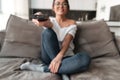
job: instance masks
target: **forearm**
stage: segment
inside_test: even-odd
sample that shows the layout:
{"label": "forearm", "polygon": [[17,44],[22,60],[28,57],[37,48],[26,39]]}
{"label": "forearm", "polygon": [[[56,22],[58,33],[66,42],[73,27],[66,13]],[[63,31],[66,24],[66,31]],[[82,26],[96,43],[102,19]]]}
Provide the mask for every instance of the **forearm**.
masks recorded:
{"label": "forearm", "polygon": [[47,28],[52,28],[53,26],[53,24],[50,20],[44,21],[39,22],[38,20],[34,19],[32,19],[32,22],[36,25],[40,27],[44,27],[43,26]]}
{"label": "forearm", "polygon": [[59,53],[59,55],[61,55],[63,57],[68,49],[69,45],[67,44],[63,44],[61,49]]}
{"label": "forearm", "polygon": [[69,47],[70,43],[73,38],[72,35],[68,34],[67,34],[62,44],[62,46],[60,51],[57,56],[60,56],[61,60],[63,58],[65,54]]}
{"label": "forearm", "polygon": [[63,58],[65,54],[68,49],[69,46],[69,42],[65,41],[62,43],[62,45],[61,49],[57,56],[58,57],[61,59]]}

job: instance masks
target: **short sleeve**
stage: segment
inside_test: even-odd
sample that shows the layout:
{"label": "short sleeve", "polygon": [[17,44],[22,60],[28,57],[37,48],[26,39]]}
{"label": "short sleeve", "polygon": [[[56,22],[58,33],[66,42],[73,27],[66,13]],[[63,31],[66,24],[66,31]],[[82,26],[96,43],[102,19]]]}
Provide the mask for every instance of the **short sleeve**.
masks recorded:
{"label": "short sleeve", "polygon": [[73,37],[74,38],[77,30],[77,26],[75,25],[71,25],[71,26],[68,31],[68,34],[71,34]]}

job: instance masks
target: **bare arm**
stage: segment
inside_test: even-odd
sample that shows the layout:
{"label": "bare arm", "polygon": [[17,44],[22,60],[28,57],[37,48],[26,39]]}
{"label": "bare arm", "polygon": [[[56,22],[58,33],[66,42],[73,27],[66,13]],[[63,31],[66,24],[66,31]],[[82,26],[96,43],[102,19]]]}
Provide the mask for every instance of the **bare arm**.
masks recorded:
{"label": "bare arm", "polygon": [[71,41],[73,38],[73,36],[69,34],[67,34],[62,44],[62,46],[61,50],[58,55],[61,55],[61,58],[65,55],[66,51],[67,51]]}
{"label": "bare arm", "polygon": [[41,21],[41,22],[36,19],[32,19],[32,22],[38,26],[42,27],[43,26],[49,28],[53,27],[53,25],[51,21],[49,20],[45,21]]}
{"label": "bare arm", "polygon": [[[73,38],[74,37],[70,34],[67,34],[64,39],[63,41],[61,50],[57,56],[60,56],[61,58],[62,59],[68,49],[69,46],[71,41]],[[72,23],[69,25],[73,24],[75,24],[77,23],[73,20],[69,20],[71,21],[68,23]]]}

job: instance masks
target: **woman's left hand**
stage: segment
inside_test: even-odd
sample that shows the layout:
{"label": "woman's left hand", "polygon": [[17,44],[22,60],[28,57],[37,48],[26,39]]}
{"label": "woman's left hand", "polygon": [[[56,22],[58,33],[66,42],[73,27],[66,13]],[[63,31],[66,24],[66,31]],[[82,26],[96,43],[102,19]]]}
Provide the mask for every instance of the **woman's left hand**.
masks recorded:
{"label": "woman's left hand", "polygon": [[53,73],[57,73],[59,68],[61,64],[61,58],[58,56],[56,56],[51,62],[49,66],[50,71]]}

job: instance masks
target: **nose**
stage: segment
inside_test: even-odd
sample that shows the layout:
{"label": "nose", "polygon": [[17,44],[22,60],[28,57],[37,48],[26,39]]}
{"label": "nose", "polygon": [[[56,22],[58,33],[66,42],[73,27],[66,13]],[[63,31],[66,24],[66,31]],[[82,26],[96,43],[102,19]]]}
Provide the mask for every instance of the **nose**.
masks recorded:
{"label": "nose", "polygon": [[61,3],[60,6],[63,6]]}
{"label": "nose", "polygon": [[63,4],[60,4],[59,7],[62,8],[63,8]]}

